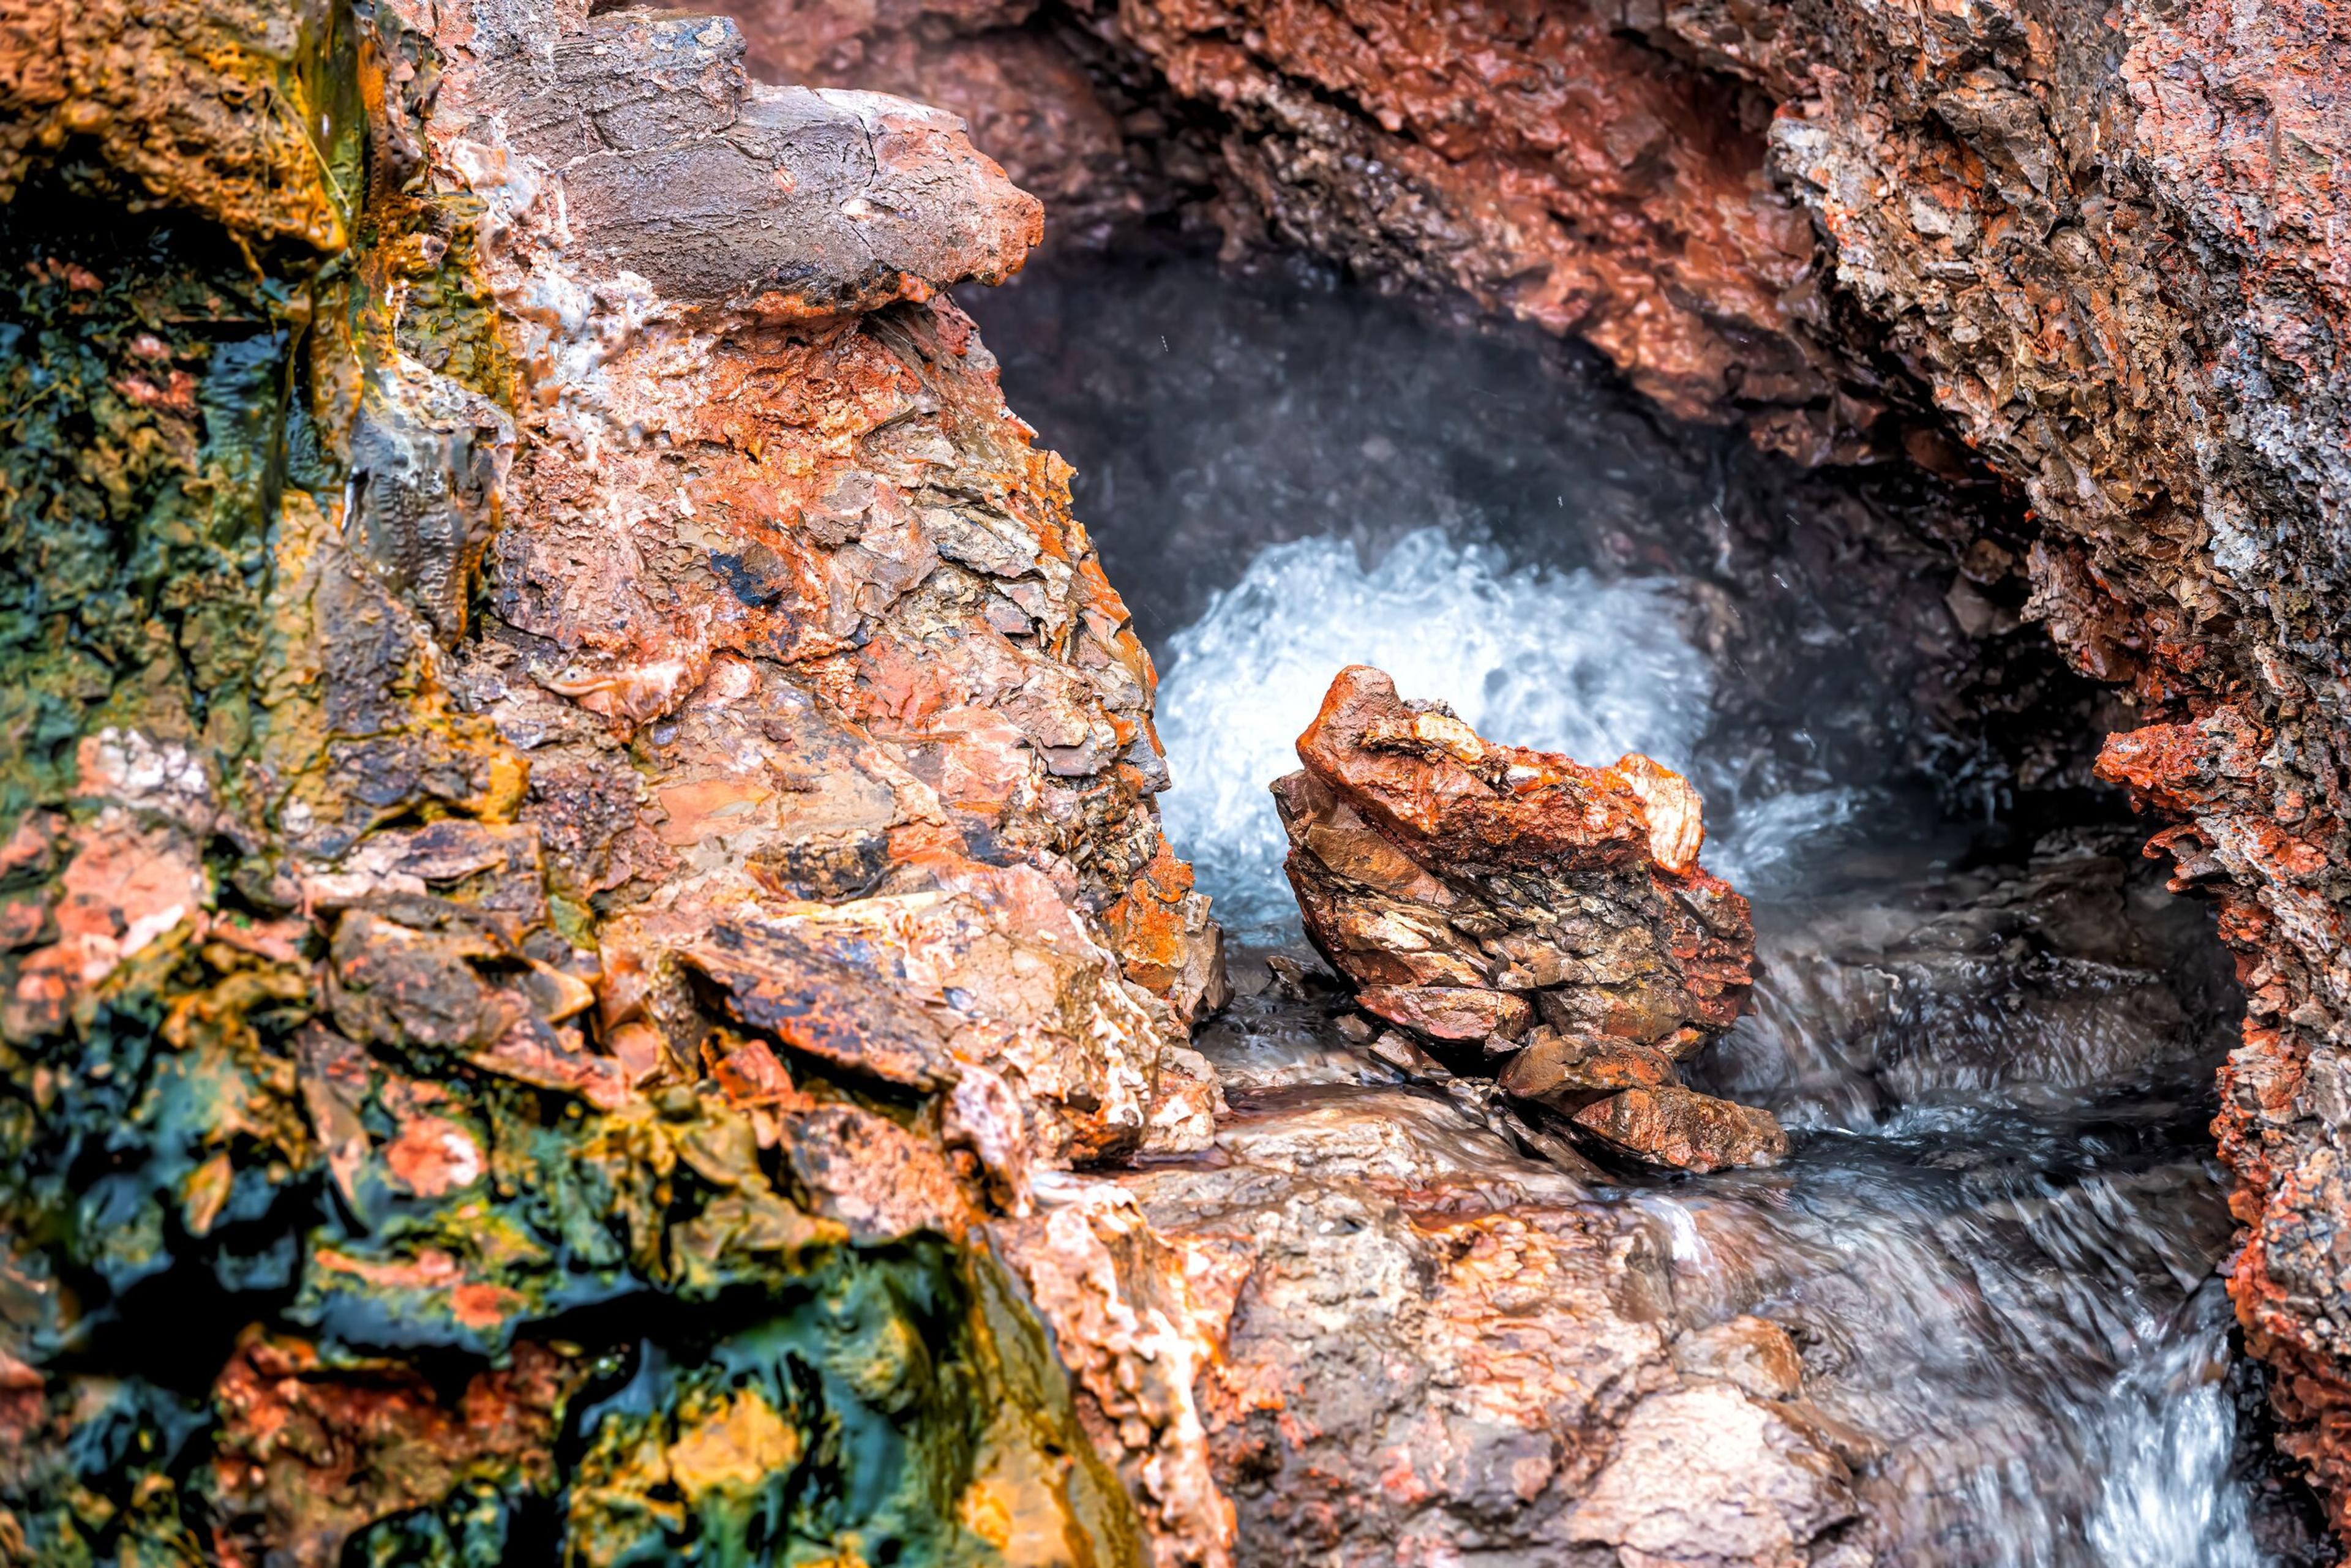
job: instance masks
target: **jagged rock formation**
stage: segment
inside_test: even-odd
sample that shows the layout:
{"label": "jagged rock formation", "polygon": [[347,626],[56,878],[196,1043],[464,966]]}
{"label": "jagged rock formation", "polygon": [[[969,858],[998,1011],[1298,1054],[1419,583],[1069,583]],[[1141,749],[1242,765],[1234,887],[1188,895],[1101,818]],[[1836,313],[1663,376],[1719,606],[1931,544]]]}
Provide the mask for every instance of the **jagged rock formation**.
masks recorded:
{"label": "jagged rock formation", "polygon": [[1157,831],[1150,664],[1066,504],[1066,471],[1004,407],[989,357],[942,289],[1019,267],[1040,214],[946,116],[895,99],[752,86],[731,23],[491,1],[372,11],[171,0],[141,16],[18,5],[0,30],[8,329],[0,717],[0,1560],[271,1563],[622,1560],[766,1547],[893,1562],[1127,1563],[1144,1549],[1129,1494],[1088,1440],[1061,1363],[979,1226],[1029,1212],[1034,1170],[1131,1150],[1199,1147],[1218,1102],[1182,1027],[1221,983],[1206,907]]}
{"label": "jagged rock formation", "polygon": [[[1553,1552],[1562,1517],[1587,1552],[1856,1561],[1833,1442],[1697,1348],[1575,1464],[1539,1475],[1512,1435],[1594,1426],[1588,1385],[1495,1413],[1475,1355],[1506,1291],[1478,1274],[1445,1311],[1395,1294],[1400,1361],[1459,1368],[1425,1452],[1492,1464],[1347,1464],[1302,1527],[1298,1480],[1393,1416],[1282,1379],[1338,1265],[1268,1158],[1235,1160],[1230,1204],[1204,1202],[1196,1167],[1137,1175],[1146,1220],[1067,1189],[1029,1224],[1035,1166],[1206,1140],[1216,1092],[1178,1027],[1217,990],[1211,925],[1154,824],[1148,662],[946,286],[1016,267],[1038,213],[936,114],[867,95],[753,89],[727,25],[516,0],[350,11],[243,0],[72,6],[0,2],[0,245],[8,298],[0,640],[0,1552],[28,1560],[486,1559],[558,1529],[591,1562],[764,1531],[921,1557],[1216,1563],[1236,1542],[1213,1466],[1269,1552],[1298,1526],[1336,1538]],[[2341,21],[2326,8],[1893,12],[1833,0],[1762,11],[1149,4],[1042,12],[987,1],[768,14],[843,70],[959,78],[1049,193],[1089,216],[1192,209],[1594,340],[1655,395],[1813,461],[1886,443],[1951,464],[1907,414],[1931,405],[2028,496],[2043,537],[1964,548],[1968,583],[2032,580],[2039,615],[2085,671],[2127,686],[2149,725],[2109,747],[2106,770],[2170,814],[2180,881],[2220,896],[2252,1000],[2221,1125],[2248,1238],[2231,1288],[2321,1482],[2351,1498],[2342,1191],[2344,507]],[[1736,1536],[1688,1546],[1644,1510],[1663,1438],[1737,1429],[1759,1440],[1701,1468]],[[1405,1270],[1459,1266],[1517,1218],[1480,1214],[1458,1256],[1427,1239],[1466,1211],[1456,1191],[1382,1221]],[[1196,1391],[1220,1321],[1240,1375],[1229,1420]],[[1608,1273],[1590,1252],[1505,1271],[1540,1294]],[[1230,1237],[1259,1246],[1262,1289],[1222,1296]],[[975,1238],[990,1222],[1029,1302]]]}
{"label": "jagged rock formation", "polygon": [[1359,665],[1341,672],[1297,747],[1303,768],[1272,786],[1290,847],[1286,865],[1311,940],[1350,982],[1364,1010],[1458,1061],[1471,1057],[1529,1116],[1556,1115],[1584,1140],[1653,1164],[1696,1171],[1769,1162],[1786,1153],[1786,1138],[1769,1113],[1691,1092],[1674,1069],[1738,1018],[1750,988],[1754,935],[1746,901],[1698,864],[1703,831],[1698,796],[1684,779],[1643,756],[1627,756],[1607,770],[1482,739],[1439,703],[1402,701],[1384,673]]}
{"label": "jagged rock formation", "polygon": [[[1765,1563],[1856,1568],[1877,1560],[1852,1475],[1871,1446],[1813,1406],[1786,1331],[1751,1317],[1697,1323],[1675,1311],[1662,1234],[1625,1209],[1588,1204],[1576,1179],[1520,1159],[1491,1137],[1468,1139],[1452,1106],[1393,1089],[1334,1104],[1293,1099],[1226,1121],[1210,1156],[1099,1180],[1062,1177],[1047,1188],[1061,1247],[1017,1260],[1065,1345],[1080,1336],[1114,1347],[1088,1384],[1121,1387],[1138,1430],[1180,1427],[1214,1467],[1237,1525],[1229,1562],[1254,1568],[1312,1560],[1381,1563],[1477,1558],[1511,1565]],[[1125,1325],[1114,1339],[1089,1331],[1094,1323]]]}
{"label": "jagged rock formation", "polygon": [[[2351,1300],[2329,1247],[2344,1218],[2341,1050],[2351,1019],[2342,914],[2351,896],[2344,751],[2351,646],[2343,631],[2351,390],[2343,346],[2351,318],[2351,199],[2337,173],[2351,138],[2351,55],[2339,6],[1969,5],[1914,13],[1863,4],[1417,6],[1375,0],[1123,0],[1117,5],[958,7],[923,25],[946,55],[1049,38],[1093,72],[990,82],[998,119],[1039,118],[1038,103],[1092,104],[1127,152],[1058,167],[1101,210],[1107,180],[1147,210],[1189,204],[1241,245],[1266,232],[1384,279],[1458,289],[1478,304],[1583,335],[1677,413],[1745,418],[1759,439],[1814,462],[1894,444],[1938,467],[1955,454],[1912,416],[1928,408],[2031,504],[2042,534],[2022,552],[1989,538],[1960,545],[1955,614],[1970,611],[1967,585],[2028,580],[2034,615],[2084,673],[2126,688],[2140,721],[2118,727],[2105,771],[2180,825],[2158,840],[2188,887],[2218,900],[2250,995],[2245,1042],[2228,1069],[2220,1145],[2239,1177],[2245,1246],[2231,1281],[2252,1344],[2284,1374],[2274,1388],[2298,1451],[2351,1522]],[[885,57],[893,16],[842,29],[829,58]]]}

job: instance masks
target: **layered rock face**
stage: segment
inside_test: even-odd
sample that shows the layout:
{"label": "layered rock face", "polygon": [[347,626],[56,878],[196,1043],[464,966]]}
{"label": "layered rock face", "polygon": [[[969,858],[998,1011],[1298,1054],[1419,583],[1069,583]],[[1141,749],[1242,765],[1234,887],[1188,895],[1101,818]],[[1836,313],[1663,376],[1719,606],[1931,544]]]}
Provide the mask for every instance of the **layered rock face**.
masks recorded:
{"label": "layered rock face", "polygon": [[1700,868],[1701,804],[1688,782],[1645,757],[1628,756],[1604,771],[1553,755],[1485,742],[1441,704],[1402,701],[1384,673],[1359,665],[1341,672],[1297,748],[1305,768],[1272,786],[1291,848],[1285,865],[1311,941],[1357,990],[1364,1010],[1457,1061],[1473,1058],[1529,1115],[1561,1117],[1583,1139],[1653,1164],[1697,1171],[1769,1162],[1786,1151],[1786,1140],[1769,1113],[1695,1093],[1681,1085],[1674,1068],[1737,1019],[1752,983],[1753,930],[1745,899]]}
{"label": "layered rock face", "polygon": [[[1625,1209],[1590,1204],[1576,1179],[1518,1157],[1490,1135],[1466,1136],[1457,1110],[1417,1092],[1394,1090],[1333,1103],[1297,1096],[1238,1116],[1221,1127],[1212,1158],[1054,1188],[1052,1224],[1113,1234],[1149,1226],[1159,1239],[1153,1254],[1095,1252],[1081,1281],[1094,1317],[1188,1329],[1201,1348],[1190,1402],[1238,1523],[1231,1561],[1249,1568],[1318,1560],[1373,1563],[1479,1560],[1522,1568],[1763,1563],[1856,1568],[1878,1560],[1852,1476],[1870,1445],[1819,1411],[1805,1393],[1802,1361],[1783,1328],[1749,1316],[1697,1323],[1674,1310],[1663,1236]],[[1129,1383],[1151,1394],[1172,1355],[1129,1356]]]}
{"label": "layered rock face", "polygon": [[752,86],[726,21],[496,3],[340,11],[191,0],[79,26],[35,5],[0,30],[8,282],[0,859],[0,1558],[37,1562],[626,1561],[764,1551],[843,1562],[1133,1562],[1144,1531],[1030,1306],[978,1227],[1030,1212],[1036,1169],[1206,1142],[1217,1095],[1183,1027],[1221,983],[1207,909],[1157,831],[1150,664],[1067,505],[1066,471],[1004,407],[990,359],[943,288],[1019,267],[1040,214],[946,116],[895,99]]}
{"label": "layered rock face", "polygon": [[[1865,4],[1415,6],[1375,0],[1127,0],[961,14],[929,37],[1082,38],[1065,57],[1097,60],[1091,94],[1127,140],[1181,141],[1195,204],[1241,244],[1264,232],[1384,279],[1459,290],[1474,303],[1584,336],[1676,413],[1745,419],[1761,440],[1813,462],[1898,444],[1930,465],[1951,455],[1908,412],[1928,408],[2031,504],[2042,535],[2022,552],[1987,536],[1960,548],[1966,582],[2030,581],[2034,615],[2084,673],[2126,688],[2146,727],[2119,727],[2105,771],[2181,826],[2158,841],[2188,887],[2217,899],[2251,998],[2245,1044],[2231,1064],[2220,1132],[2247,1232],[2231,1282],[2252,1343],[2286,1375],[2276,1389],[2302,1451],[2351,1521],[2351,1301],[2330,1248],[2342,1219],[2339,1049],[2351,1020],[2351,980],[2340,960],[2351,852],[2344,823],[2346,496],[2351,493],[2351,387],[2343,355],[2351,286],[2340,243],[2351,205],[2337,172],[2351,139],[2351,50],[2339,8],[1979,4],[1909,13]],[[1092,166],[1152,204],[1143,160]]]}

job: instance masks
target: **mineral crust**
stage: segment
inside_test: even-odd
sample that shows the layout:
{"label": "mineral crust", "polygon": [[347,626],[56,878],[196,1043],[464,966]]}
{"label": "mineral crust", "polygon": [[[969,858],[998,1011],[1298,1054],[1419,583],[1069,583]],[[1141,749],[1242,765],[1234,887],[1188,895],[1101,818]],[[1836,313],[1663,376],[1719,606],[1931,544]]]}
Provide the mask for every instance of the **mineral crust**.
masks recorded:
{"label": "mineral crust", "polygon": [[726,20],[493,0],[364,9],[190,0],[140,20],[37,7],[0,26],[6,481],[0,490],[0,1561],[266,1564],[676,1559],[1113,1565],[1146,1550],[1129,1490],[1088,1438],[1065,1367],[982,1227],[1029,1213],[1040,1169],[1207,1143],[1219,1093],[1184,1027],[1221,985],[1213,923],[1158,831],[1151,666],[1068,503],[1067,471],[1004,406],[991,359],[945,289],[1021,266],[1040,213],[946,114],[878,95],[756,86]]}
{"label": "mineral crust", "polygon": [[1384,673],[1357,665],[1340,672],[1297,749],[1304,768],[1272,786],[1291,848],[1285,865],[1311,941],[1356,990],[1364,1010],[1456,1060],[1473,1055],[1515,1103],[1555,1114],[1588,1142],[1653,1164],[1693,1171],[1771,1163],[1786,1152],[1786,1139],[1770,1113],[1694,1092],[1678,1083],[1674,1067],[1737,1019],[1752,983],[1753,934],[1746,901],[1698,863],[1703,831],[1698,796],[1682,777],[1637,754],[1600,770],[1552,755],[1485,741],[1439,703],[1402,701]]}

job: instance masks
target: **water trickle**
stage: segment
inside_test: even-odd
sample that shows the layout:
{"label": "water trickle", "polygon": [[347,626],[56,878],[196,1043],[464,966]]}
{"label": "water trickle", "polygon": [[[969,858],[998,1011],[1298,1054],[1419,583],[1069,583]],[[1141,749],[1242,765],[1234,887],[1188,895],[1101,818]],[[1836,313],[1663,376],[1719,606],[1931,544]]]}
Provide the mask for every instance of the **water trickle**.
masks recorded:
{"label": "water trickle", "polygon": [[2270,1559],[2252,1542],[2244,1488],[2211,1485],[2212,1477],[2226,1475],[2237,1434],[2237,1415],[2227,1386],[2230,1310],[2223,1292],[2210,1284],[2201,1289],[2171,1342],[2115,1379],[2103,1427],[2104,1478],[2088,1531],[2091,1544],[2105,1562],[2158,1568],[2262,1568]]}
{"label": "water trickle", "polygon": [[[1750,1312],[1785,1325],[1803,1350],[1807,1391],[1843,1433],[1887,1563],[1968,1568],[2283,1568],[2309,1560],[2307,1525],[2242,1432],[2246,1384],[2217,1275],[2231,1228],[2204,1124],[2235,1005],[2203,916],[2140,868],[2133,832],[2090,826],[1978,853],[1970,823],[1903,781],[1923,755],[1908,720],[1917,622],[1857,569],[1801,567],[1805,528],[1777,536],[1772,567],[1733,562],[1726,526],[1744,456],[1631,426],[1607,393],[1562,385],[1533,353],[1510,356],[1346,296],[1234,287],[1208,267],[1046,275],[978,311],[998,347],[1043,344],[1006,366],[1011,397],[1080,467],[1079,502],[1164,663],[1159,723],[1176,782],[1163,809],[1231,930],[1258,944],[1296,941],[1277,824],[1264,795],[1338,666],[1376,663],[1411,696],[1444,698],[1483,734],[1603,762],[1638,749],[1690,773],[1708,800],[1708,864],[1755,897],[1762,975],[1754,1012],[1697,1064],[1696,1086],[1773,1108],[1796,1134],[1791,1160],[1775,1170],[1578,1188],[1652,1232],[1679,1320],[1699,1325]],[[1450,1162],[1553,1191],[1575,1179],[1527,1163],[1437,1099],[1405,1092],[1333,1028],[1333,1007],[1262,988],[1202,1034],[1239,1114],[1361,1115]]]}

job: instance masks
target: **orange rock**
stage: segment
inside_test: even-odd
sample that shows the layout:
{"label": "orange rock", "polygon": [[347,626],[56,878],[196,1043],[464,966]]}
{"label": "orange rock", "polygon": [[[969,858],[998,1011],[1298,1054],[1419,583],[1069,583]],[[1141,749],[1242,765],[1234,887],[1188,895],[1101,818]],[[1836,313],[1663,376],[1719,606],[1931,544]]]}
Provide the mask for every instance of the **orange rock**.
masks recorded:
{"label": "orange rock", "polygon": [[1125,895],[1104,913],[1103,921],[1128,978],[1168,1000],[1179,1018],[1187,1023],[1219,1009],[1230,995],[1225,973],[1221,930],[1208,918],[1208,901],[1193,891],[1194,873],[1163,840],[1155,857],[1131,884]]}
{"label": "orange rock", "polygon": [[1364,1008],[1383,1019],[1428,1038],[1454,1041],[1497,1040],[1514,1042],[1531,1022],[1534,1009],[1524,997],[1475,987],[1374,986],[1364,988],[1357,998]]}
{"label": "orange rock", "polygon": [[1730,1166],[1772,1164],[1787,1153],[1786,1136],[1769,1113],[1668,1084],[1649,1088],[1630,1088],[1586,1106],[1573,1114],[1573,1124],[1605,1146],[1646,1162],[1701,1173]]}
{"label": "orange rock", "polygon": [[1437,1049],[1476,1041],[1500,1064],[1500,1085],[1539,1116],[1548,1110],[1606,1149],[1685,1170],[1769,1163],[1785,1154],[1786,1141],[1770,1114],[1691,1092],[1675,1082],[1671,1065],[1736,1020],[1751,984],[1754,943],[1746,901],[1698,864],[1703,821],[1697,792],[1679,776],[1642,756],[1603,768],[1485,740],[1441,706],[1401,701],[1385,674],[1359,665],[1341,672],[1297,749],[1305,768],[1272,787],[1292,846],[1286,866],[1311,941],[1358,989],[1360,1006]]}

